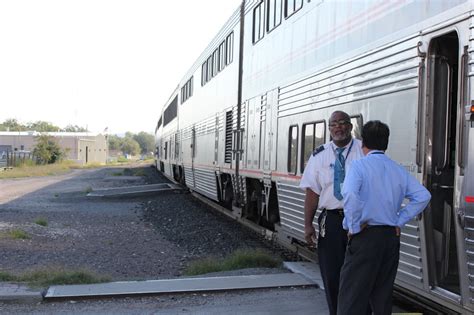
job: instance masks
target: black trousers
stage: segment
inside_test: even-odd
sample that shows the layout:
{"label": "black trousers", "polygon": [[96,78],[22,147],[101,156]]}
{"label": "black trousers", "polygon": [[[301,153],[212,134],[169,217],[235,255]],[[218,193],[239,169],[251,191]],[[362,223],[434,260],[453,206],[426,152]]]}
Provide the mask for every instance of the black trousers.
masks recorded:
{"label": "black trousers", "polygon": [[325,289],[325,293],[328,306],[331,315],[337,314],[337,309],[339,289],[339,282],[341,267],[343,266],[347,242],[347,233],[342,226],[343,216],[338,210],[325,210],[319,215],[318,219],[319,229],[322,230],[321,221],[325,215],[325,234],[323,238],[320,233],[318,237],[318,256],[320,269]]}
{"label": "black trousers", "polygon": [[372,310],[375,315],[391,314],[392,310],[392,293],[394,281],[396,276],[399,259],[400,239],[396,234],[395,227],[383,226],[369,226],[356,235],[354,235],[348,243],[344,264],[341,271],[341,275],[338,302],[337,315],[344,315],[348,314],[352,315],[365,314],[369,302]]}

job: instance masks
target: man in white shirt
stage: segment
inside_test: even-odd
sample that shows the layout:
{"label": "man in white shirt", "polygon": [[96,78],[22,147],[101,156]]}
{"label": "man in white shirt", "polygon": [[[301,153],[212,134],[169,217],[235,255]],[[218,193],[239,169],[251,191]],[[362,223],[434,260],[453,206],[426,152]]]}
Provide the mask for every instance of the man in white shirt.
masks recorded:
{"label": "man in white shirt", "polygon": [[341,111],[336,111],[331,114],[329,121],[329,130],[333,141],[317,148],[310,158],[305,169],[299,187],[306,190],[305,205],[305,239],[309,245],[315,245],[316,235],[313,220],[317,209],[323,209],[318,219],[319,228],[318,247],[318,258],[330,315],[337,314],[337,300],[339,289],[339,283],[340,271],[343,264],[347,241],[347,231],[343,230],[342,224],[343,216],[343,204],[341,190],[346,170],[353,160],[363,157],[360,141],[352,138],[351,133],[353,127],[348,114]]}

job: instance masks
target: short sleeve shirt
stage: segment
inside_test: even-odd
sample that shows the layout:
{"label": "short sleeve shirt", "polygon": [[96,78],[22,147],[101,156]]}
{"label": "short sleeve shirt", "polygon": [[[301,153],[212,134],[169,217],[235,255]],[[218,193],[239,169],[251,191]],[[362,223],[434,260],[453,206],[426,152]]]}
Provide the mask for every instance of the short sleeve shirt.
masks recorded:
{"label": "short sleeve shirt", "polygon": [[[334,181],[334,168],[336,155],[335,150],[338,147],[332,142],[323,145],[325,149],[317,153],[313,153],[308,161],[301,179],[299,187],[303,189],[310,189],[320,196],[319,201],[318,208],[333,209],[343,209],[343,201],[335,198],[333,189]],[[345,172],[347,173],[352,161],[362,158],[363,156],[361,141],[357,139],[353,139],[345,148],[346,148],[343,152],[345,159]]]}

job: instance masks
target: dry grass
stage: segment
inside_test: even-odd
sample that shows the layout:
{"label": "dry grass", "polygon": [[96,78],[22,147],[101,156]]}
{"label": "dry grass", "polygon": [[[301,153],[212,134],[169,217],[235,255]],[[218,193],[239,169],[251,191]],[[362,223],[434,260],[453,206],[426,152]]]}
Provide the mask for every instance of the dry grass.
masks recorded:
{"label": "dry grass", "polygon": [[94,163],[88,164],[83,166],[78,164],[73,161],[63,161],[58,163],[43,165],[29,165],[27,164],[12,168],[13,169],[0,172],[0,179],[5,178],[15,178],[34,177],[38,177],[58,175],[64,174],[68,172],[72,169],[95,168],[104,166],[98,163]]}
{"label": "dry grass", "polygon": [[64,174],[70,170],[70,163],[60,163],[56,164],[40,165],[35,166],[25,165],[20,166],[4,172],[0,172],[0,178],[17,178],[28,177],[47,176]]}

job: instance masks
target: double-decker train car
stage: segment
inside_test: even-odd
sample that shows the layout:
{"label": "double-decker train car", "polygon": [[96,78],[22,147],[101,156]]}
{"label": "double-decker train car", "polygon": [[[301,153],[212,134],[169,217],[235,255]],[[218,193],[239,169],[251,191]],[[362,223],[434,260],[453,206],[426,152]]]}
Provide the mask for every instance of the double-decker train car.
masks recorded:
{"label": "double-decker train car", "polygon": [[196,192],[227,207],[234,216],[260,225],[274,232],[279,240],[288,244],[304,244],[304,192],[297,187],[309,156],[317,146],[330,140],[327,124],[333,110],[342,110],[350,114],[354,126],[353,135],[357,138],[364,121],[381,119],[391,127],[391,134],[388,153],[429,189],[433,197],[425,212],[404,227],[401,237],[400,259],[396,287],[415,297],[433,303],[447,311],[470,314],[474,311],[474,99],[474,0],[431,1],[401,0],[370,0],[348,1],[324,0],[253,0],[243,2],[188,71],[164,106],[156,127],[157,169]]}

